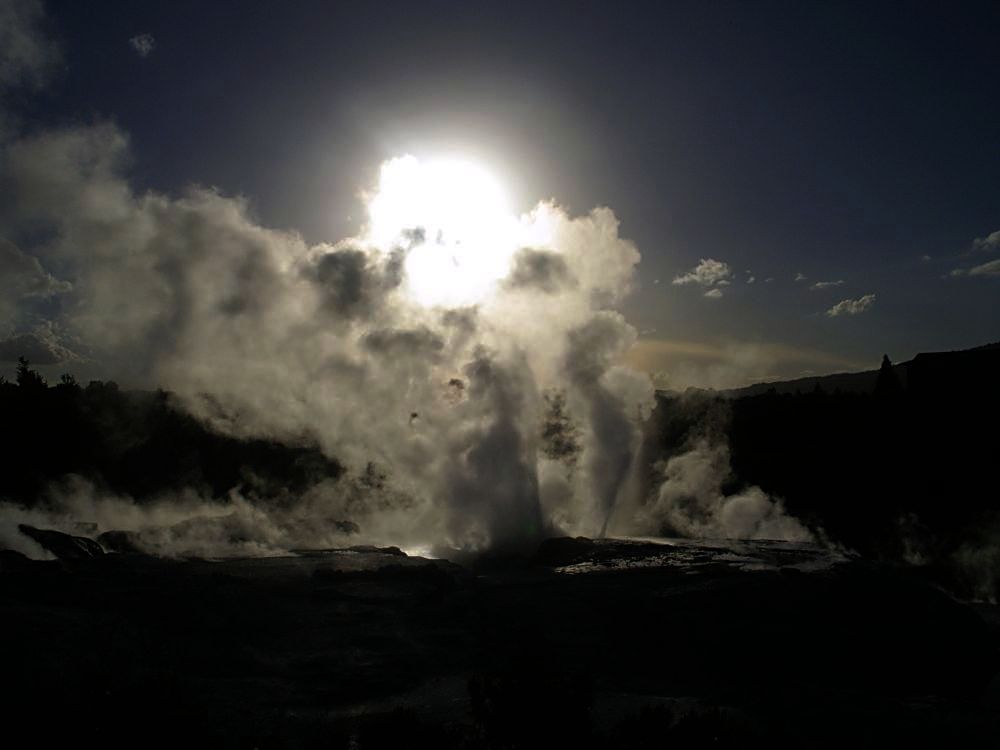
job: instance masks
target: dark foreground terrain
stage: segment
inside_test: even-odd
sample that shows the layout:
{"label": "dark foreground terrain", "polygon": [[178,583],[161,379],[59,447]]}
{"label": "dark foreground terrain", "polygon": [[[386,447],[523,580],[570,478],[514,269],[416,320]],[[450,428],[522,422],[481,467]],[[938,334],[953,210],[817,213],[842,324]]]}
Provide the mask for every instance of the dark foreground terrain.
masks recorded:
{"label": "dark foreground terrain", "polygon": [[39,562],[5,552],[0,563],[0,662],[4,668],[3,728],[8,747],[473,748],[611,748],[793,746],[797,747],[994,746],[1000,735],[1000,695],[997,618],[992,607],[971,608],[902,572],[810,547],[773,543],[679,543],[554,539],[527,559],[482,561],[466,567],[402,555],[397,549],[301,552],[298,556],[218,561],[172,561],[124,553]]}

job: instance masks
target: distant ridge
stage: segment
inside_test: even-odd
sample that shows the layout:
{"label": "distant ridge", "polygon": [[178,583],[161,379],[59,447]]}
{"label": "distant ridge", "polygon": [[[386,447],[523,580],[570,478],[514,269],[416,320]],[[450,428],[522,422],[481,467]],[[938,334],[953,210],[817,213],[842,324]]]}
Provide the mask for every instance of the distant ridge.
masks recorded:
{"label": "distant ridge", "polygon": [[[1000,381],[1000,340],[968,349],[920,353],[910,360],[893,365],[893,371],[906,390],[945,390],[949,388],[996,388]],[[725,396],[735,398],[750,397],[769,393],[784,394],[809,393],[819,388],[826,393],[845,393],[870,394],[874,392],[879,372],[877,368],[871,370],[805,377],[791,380],[759,383],[740,388],[718,391]]]}

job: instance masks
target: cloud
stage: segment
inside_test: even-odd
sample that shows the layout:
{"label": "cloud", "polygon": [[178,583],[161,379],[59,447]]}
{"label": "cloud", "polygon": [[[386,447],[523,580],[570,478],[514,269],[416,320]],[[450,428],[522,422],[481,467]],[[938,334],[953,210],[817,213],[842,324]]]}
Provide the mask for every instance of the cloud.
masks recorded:
{"label": "cloud", "polygon": [[876,298],[875,294],[867,294],[857,299],[845,299],[839,302],[827,310],[826,315],[830,317],[835,317],[843,315],[856,315],[864,312],[870,308],[874,303]]}
{"label": "cloud", "polygon": [[58,47],[43,35],[44,10],[40,0],[0,0],[0,89],[16,86],[25,86],[38,89],[46,83],[60,58]]}
{"label": "cloud", "polygon": [[844,280],[840,279],[841,280],[829,281],[823,281],[817,282],[811,285],[809,289],[816,290],[821,290],[827,288],[839,286],[844,284]]}
{"label": "cloud", "polygon": [[975,239],[972,244],[972,252],[992,252],[1000,250],[1000,229],[993,232],[985,237]]}
{"label": "cloud", "polygon": [[804,274],[802,272],[798,272],[794,278],[795,283],[796,282],[800,282],[806,280],[808,277]]}
{"label": "cloud", "polygon": [[697,266],[685,274],[675,277],[672,282],[675,285],[697,284],[703,286],[713,286],[728,283],[732,273],[730,266],[724,262],[709,258],[701,260]]}
{"label": "cloud", "polygon": [[722,289],[718,288],[714,288],[705,292],[704,296],[709,298],[716,299],[720,298],[724,295]]}
{"label": "cloud", "polygon": [[44,300],[71,290],[73,286],[68,282],[57,279],[45,270],[38,259],[23,252],[12,243],[0,237],[0,326],[9,325],[21,301],[28,299]]}
{"label": "cloud", "polygon": [[156,48],[156,39],[151,35],[147,33],[143,33],[132,37],[128,40],[129,44],[132,48],[140,57],[145,58],[149,56]]}
{"label": "cloud", "polygon": [[0,340],[0,362],[15,362],[20,357],[24,357],[35,365],[50,365],[75,361],[79,359],[77,355],[59,342],[58,338],[43,328],[42,330],[20,334]]}
{"label": "cloud", "polygon": [[[965,266],[953,269],[944,277],[981,276],[991,277],[1000,275],[1000,260],[992,260],[971,267]],[[963,254],[964,257],[990,253],[1000,250],[1000,229],[984,237],[976,238],[973,242],[970,250]]]}
{"label": "cloud", "polygon": [[1000,259],[993,260],[974,267],[968,270],[968,275],[973,276],[1000,276]]}
{"label": "cloud", "polygon": [[513,268],[505,282],[508,288],[533,289],[547,293],[553,293],[563,286],[573,282],[564,258],[560,255],[553,252],[528,248],[524,248],[513,257]]}
{"label": "cloud", "polygon": [[996,259],[970,268],[957,268],[951,271],[948,275],[952,277],[971,276],[980,276],[989,277],[1000,276],[1000,259]]}

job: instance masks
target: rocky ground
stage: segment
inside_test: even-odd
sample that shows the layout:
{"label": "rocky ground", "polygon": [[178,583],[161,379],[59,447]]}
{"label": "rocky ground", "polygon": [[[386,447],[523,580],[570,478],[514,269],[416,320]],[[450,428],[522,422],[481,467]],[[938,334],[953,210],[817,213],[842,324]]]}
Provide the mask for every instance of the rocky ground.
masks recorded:
{"label": "rocky ground", "polygon": [[157,559],[136,554],[101,554],[83,542],[47,536],[44,543],[64,558],[40,563],[9,552],[0,557],[0,664],[4,664],[3,734],[46,748],[62,742],[137,747],[331,748],[744,747],[753,742],[802,747],[888,747],[908,743],[977,747],[1000,738],[999,636],[994,608],[962,604],[909,574],[809,546],[772,543],[665,543],[661,540],[549,539],[529,558],[480,560],[464,565],[407,556],[395,549],[300,551],[295,556],[214,561]]}

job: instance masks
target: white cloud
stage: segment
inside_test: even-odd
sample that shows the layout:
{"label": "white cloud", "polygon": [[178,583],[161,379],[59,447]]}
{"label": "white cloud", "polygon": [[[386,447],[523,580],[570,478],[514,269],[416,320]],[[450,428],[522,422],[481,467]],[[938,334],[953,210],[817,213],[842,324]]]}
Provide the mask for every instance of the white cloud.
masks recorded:
{"label": "white cloud", "polygon": [[[1000,276],[1000,260],[993,260],[971,267],[957,267],[941,278],[968,276]],[[966,257],[977,254],[991,253],[1000,250],[1000,230],[993,232],[985,237],[977,238],[973,241],[971,249],[962,255]]]}
{"label": "white cloud", "polygon": [[794,278],[795,283],[796,282],[800,282],[806,280],[808,277],[804,274],[802,272],[798,272]]}
{"label": "white cloud", "polygon": [[973,276],[1000,276],[1000,259],[996,259],[974,267],[968,271],[968,275]]}
{"label": "white cloud", "polygon": [[875,294],[867,294],[857,299],[845,299],[839,302],[828,310],[826,314],[830,317],[835,317],[843,315],[856,315],[864,312],[872,306],[876,298]]}
{"label": "white cloud", "polygon": [[140,57],[146,58],[156,49],[156,40],[151,34],[143,33],[129,38],[129,44]]}
{"label": "white cloud", "polygon": [[728,284],[732,273],[730,266],[724,262],[709,258],[710,259],[701,259],[698,265],[687,273],[674,278],[672,283],[676,285],[697,284],[703,286],[712,286]]}
{"label": "white cloud", "polygon": [[705,292],[704,296],[709,298],[716,299],[723,297],[723,291],[718,288],[714,288]]}
{"label": "white cloud", "polygon": [[951,277],[974,276],[988,276],[986,277],[1000,276],[1000,259],[996,259],[970,268],[955,268],[947,275]]}
{"label": "white cloud", "polygon": [[1000,249],[1000,229],[982,238],[976,238],[973,242],[972,248],[974,252],[992,252]]}
{"label": "white cloud", "polygon": [[839,286],[844,284],[844,280],[840,279],[839,280],[829,281],[823,281],[817,282],[811,285],[810,289],[815,290],[819,290],[827,288]]}

